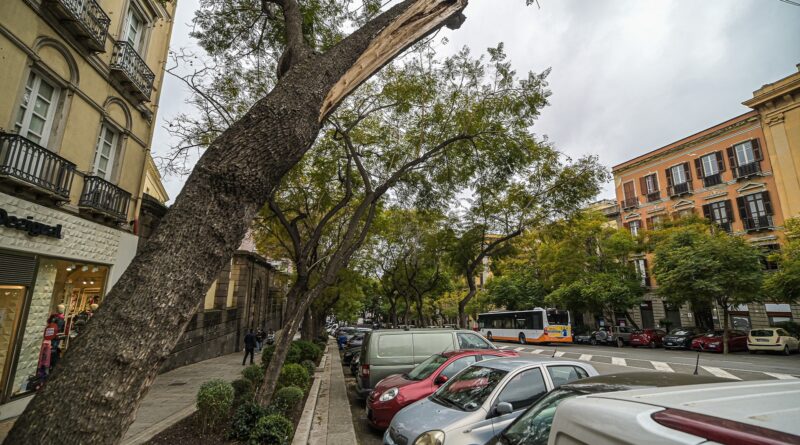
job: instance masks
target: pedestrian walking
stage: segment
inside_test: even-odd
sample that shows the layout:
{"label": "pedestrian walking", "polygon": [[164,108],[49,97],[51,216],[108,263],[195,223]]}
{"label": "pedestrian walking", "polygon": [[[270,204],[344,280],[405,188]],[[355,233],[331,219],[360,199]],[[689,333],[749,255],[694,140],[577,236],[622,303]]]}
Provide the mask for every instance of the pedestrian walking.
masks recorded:
{"label": "pedestrian walking", "polygon": [[257,331],[256,336],[256,350],[261,353],[263,346],[263,342],[265,338],[266,334],[260,327]]}
{"label": "pedestrian walking", "polygon": [[254,350],[256,346],[256,337],[253,333],[252,329],[248,329],[248,331],[244,338],[245,352],[242,365],[245,366],[248,355],[250,356],[250,365],[254,364]]}

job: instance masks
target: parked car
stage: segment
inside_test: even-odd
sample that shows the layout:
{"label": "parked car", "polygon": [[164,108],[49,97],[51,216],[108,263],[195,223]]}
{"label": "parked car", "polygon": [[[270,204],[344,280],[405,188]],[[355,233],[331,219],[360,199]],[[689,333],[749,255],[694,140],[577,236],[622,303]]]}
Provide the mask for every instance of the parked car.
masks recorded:
{"label": "parked car", "polygon": [[800,444],[800,406],[797,402],[797,395],[800,391],[800,380],[771,380],[722,383],[637,390],[596,394],[574,397],[564,401],[557,408],[550,432],[550,445],[559,445],[583,443],[597,445],[650,444],[656,445],[721,444]]}
{"label": "parked car", "polygon": [[633,330],[631,327],[623,326],[613,326],[608,329],[609,330],[603,329],[593,332],[590,339],[590,344],[594,345],[601,344],[612,344],[621,347],[625,344],[628,344]]}
{"label": "parked car", "polygon": [[729,382],[730,380],[717,377],[661,372],[625,372],[587,378],[563,385],[546,396],[526,410],[504,430],[486,445],[547,445],[551,426],[559,404],[568,399],[583,395],[649,388]]}
{"label": "parked car", "polygon": [[[693,350],[715,352],[723,352],[723,330],[716,330],[692,339],[691,348]],[[747,335],[744,331],[730,330],[729,333],[728,350],[732,352],[747,350]]]}
{"label": "parked car", "polygon": [[789,355],[793,352],[800,352],[800,342],[794,337],[782,328],[766,328],[764,329],[756,329],[750,330],[747,341],[747,348],[751,353],[755,353],[759,351],[765,351],[780,352],[785,355]]}
{"label": "parked car", "polygon": [[408,406],[395,415],[383,438],[384,445],[421,444],[434,444],[449,445],[485,443],[493,437],[496,431],[501,431],[526,408],[560,385],[579,379],[597,375],[597,371],[589,364],[575,361],[557,361],[543,357],[527,358],[502,358],[483,361],[470,366],[451,379],[430,396]]}
{"label": "parked car", "polygon": [[590,344],[591,342],[593,332],[588,333],[579,335],[573,335],[573,343],[580,344]]}
{"label": "parked car", "polygon": [[357,376],[360,363],[360,350],[356,351],[352,358],[349,366],[351,373],[351,375],[355,377]]}
{"label": "parked car", "polygon": [[663,339],[663,345],[665,349],[689,349],[691,346],[692,340],[708,332],[704,328],[690,327],[686,328],[676,328],[670,331]]}
{"label": "parked car", "polygon": [[357,392],[360,398],[366,398],[378,382],[389,375],[406,373],[434,354],[453,350],[466,349],[496,349],[494,345],[479,334],[471,331],[463,330],[421,329],[412,329],[408,330],[382,330],[370,332],[365,339],[361,350],[359,375],[357,379]]}
{"label": "parked car", "polygon": [[651,348],[661,347],[663,343],[663,339],[666,334],[665,331],[658,329],[643,329],[641,330],[637,330],[632,332],[629,338],[629,343],[632,347],[643,346],[647,346]]}
{"label": "parked car", "polygon": [[368,420],[372,426],[381,429],[387,428],[395,414],[401,409],[408,405],[428,396],[464,368],[479,361],[493,358],[518,356],[518,352],[499,350],[457,350],[433,355],[405,374],[397,374],[389,376],[379,382],[368,398],[366,407]]}

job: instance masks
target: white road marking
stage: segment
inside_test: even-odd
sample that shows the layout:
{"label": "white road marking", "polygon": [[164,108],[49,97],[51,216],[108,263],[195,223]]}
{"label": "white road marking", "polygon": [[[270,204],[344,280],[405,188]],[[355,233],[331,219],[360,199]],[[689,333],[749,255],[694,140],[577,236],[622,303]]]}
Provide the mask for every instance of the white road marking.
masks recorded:
{"label": "white road marking", "polygon": [[561,351],[556,351],[554,354],[555,357],[562,357],[565,353]]}
{"label": "white road marking", "polygon": [[522,347],[518,347],[514,349],[516,350],[515,351],[519,352],[524,350],[524,348]]}
{"label": "white road marking", "polygon": [[768,375],[777,379],[784,380],[797,379],[799,378],[792,375],[778,373],[766,372],[762,372],[767,375]]}
{"label": "white road marking", "polygon": [[539,354],[543,352],[543,350],[541,349],[534,349],[534,350],[530,352],[534,354]]}
{"label": "white road marking", "polygon": [[510,346],[500,346],[499,349],[506,349],[510,348]]}
{"label": "white road marking", "polygon": [[701,366],[701,368],[717,377],[732,379],[738,380],[742,380],[742,379],[720,368],[707,366]]}
{"label": "white road marking", "polygon": [[650,361],[650,362],[656,370],[660,371],[669,372],[675,372],[673,368],[667,363],[658,361]]}
{"label": "white road marking", "polygon": [[628,366],[626,361],[624,358],[616,357],[611,357],[612,363],[614,365],[624,366]]}
{"label": "white road marking", "polygon": [[592,357],[592,355],[585,354],[581,354],[579,358],[579,360],[584,361],[591,361]]}

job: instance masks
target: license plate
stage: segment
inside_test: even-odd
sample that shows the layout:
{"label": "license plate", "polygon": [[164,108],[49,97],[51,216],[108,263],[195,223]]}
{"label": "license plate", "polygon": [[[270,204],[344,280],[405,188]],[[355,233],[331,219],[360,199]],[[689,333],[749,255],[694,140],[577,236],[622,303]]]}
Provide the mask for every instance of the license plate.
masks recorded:
{"label": "license plate", "polygon": [[669,346],[673,346],[675,344],[672,342],[666,342],[665,345]]}
{"label": "license plate", "polygon": [[759,342],[767,342],[770,340],[766,339],[757,338],[756,341]]}

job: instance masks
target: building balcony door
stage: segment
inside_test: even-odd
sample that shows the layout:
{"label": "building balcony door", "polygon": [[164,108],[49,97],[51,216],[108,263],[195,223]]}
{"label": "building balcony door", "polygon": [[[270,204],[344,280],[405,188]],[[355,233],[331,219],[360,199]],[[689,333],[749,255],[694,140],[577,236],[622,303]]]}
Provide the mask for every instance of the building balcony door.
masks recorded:
{"label": "building balcony door", "polygon": [[652,301],[645,301],[640,304],[640,308],[642,320],[642,329],[651,329],[655,327],[655,321],[653,312]]}

